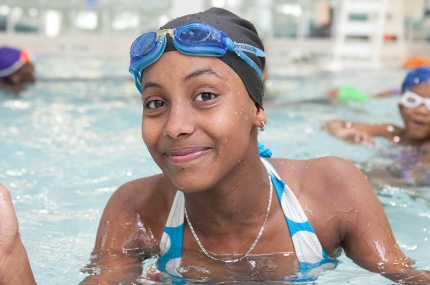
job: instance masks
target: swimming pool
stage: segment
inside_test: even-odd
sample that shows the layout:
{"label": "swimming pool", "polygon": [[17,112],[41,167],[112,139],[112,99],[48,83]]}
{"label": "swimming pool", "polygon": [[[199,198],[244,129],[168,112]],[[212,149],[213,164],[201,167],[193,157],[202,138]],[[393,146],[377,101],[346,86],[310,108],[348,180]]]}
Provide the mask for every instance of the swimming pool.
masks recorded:
{"label": "swimming pool", "polygon": [[[0,93],[0,181],[10,189],[19,220],[22,237],[27,249],[38,284],[77,284],[86,276],[78,271],[88,262],[94,243],[98,222],[107,201],[114,190],[126,181],[158,172],[158,168],[152,160],[140,137],[141,100],[127,71],[127,62],[118,60],[50,58],[36,58],[37,72],[40,81],[26,90],[18,97]],[[362,105],[347,105],[317,101],[328,88],[345,84],[357,86],[365,92],[372,93],[394,87],[402,80],[406,71],[400,70],[334,74],[321,73],[306,65],[296,65],[281,70],[272,69],[270,91],[275,94],[267,97],[266,110],[269,119],[266,131],[260,134],[260,140],[273,150],[274,156],[304,159],[328,155],[338,155],[359,163],[371,159],[376,151],[364,147],[348,145],[333,138],[321,131],[322,121],[338,117],[352,120],[393,122],[402,125],[396,110],[396,98],[379,99]],[[379,196],[401,247],[408,256],[416,260],[418,268],[430,270],[430,187],[410,188],[385,187]],[[324,273],[318,280],[317,284],[385,284],[392,283],[376,274],[366,272],[343,256],[338,269]],[[377,148],[387,148],[389,143],[377,139]]]}

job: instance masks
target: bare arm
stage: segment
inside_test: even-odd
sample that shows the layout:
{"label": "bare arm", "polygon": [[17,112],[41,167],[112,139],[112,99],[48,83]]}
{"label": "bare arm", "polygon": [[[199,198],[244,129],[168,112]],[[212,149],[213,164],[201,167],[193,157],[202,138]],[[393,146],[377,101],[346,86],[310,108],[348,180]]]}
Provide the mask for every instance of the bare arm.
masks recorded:
{"label": "bare arm", "polygon": [[25,284],[27,285],[36,284],[30,265],[25,248],[20,238],[17,218],[13,206],[10,194],[8,190],[4,186],[0,184],[0,285],[6,285]]}
{"label": "bare arm", "polygon": [[[142,196],[145,196],[145,187],[138,182],[134,181],[124,185],[113,194],[104,210],[98,229],[95,246],[92,255],[90,264],[81,270],[89,274],[80,284],[136,284],[136,280],[142,273],[142,261],[158,251],[158,238],[153,234],[154,224],[149,218],[145,218],[145,212],[139,211],[143,206],[141,202]],[[140,191],[135,190],[140,187]]]}
{"label": "bare arm", "polygon": [[353,143],[360,143],[364,145],[374,145],[373,137],[378,136],[383,137],[387,139],[392,140],[397,136],[401,136],[402,130],[400,127],[394,126],[390,124],[369,124],[336,120],[332,120],[323,124],[323,129],[332,135],[346,142]]}
{"label": "bare arm", "polygon": [[[335,172],[337,178],[331,177],[338,182],[330,182],[334,193],[338,193],[337,197],[331,197],[337,201],[338,209],[338,215],[340,217],[338,228],[340,242],[347,256],[360,266],[370,271],[378,273],[397,282],[401,282],[404,284],[429,284],[430,280],[430,272],[422,271],[416,269],[412,266],[413,261],[404,255],[398,246],[386,216],[382,207],[373,190],[361,172],[352,164],[348,162],[336,164],[335,169],[330,170],[331,173]],[[348,177],[348,179],[339,179],[339,177]]]}

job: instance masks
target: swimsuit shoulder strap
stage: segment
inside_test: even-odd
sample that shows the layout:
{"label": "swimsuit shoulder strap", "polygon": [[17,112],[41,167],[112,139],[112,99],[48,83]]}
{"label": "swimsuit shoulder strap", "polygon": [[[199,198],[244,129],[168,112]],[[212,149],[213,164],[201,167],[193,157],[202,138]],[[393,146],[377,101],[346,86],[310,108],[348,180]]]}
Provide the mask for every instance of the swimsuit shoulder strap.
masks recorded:
{"label": "swimsuit shoulder strap", "polygon": [[323,265],[331,267],[335,267],[334,260],[327,256],[299,202],[293,192],[281,178],[275,168],[266,159],[261,158],[262,161],[270,175],[284,214],[291,236],[296,254],[299,261],[301,278],[304,280],[310,280],[307,273],[312,269],[321,267]]}
{"label": "swimsuit shoulder strap", "polygon": [[185,201],[183,192],[178,190],[176,193],[160,242],[160,250],[158,264],[160,271],[169,273],[174,276],[181,276],[176,270],[179,266],[182,256],[182,249],[183,237],[184,223]]}

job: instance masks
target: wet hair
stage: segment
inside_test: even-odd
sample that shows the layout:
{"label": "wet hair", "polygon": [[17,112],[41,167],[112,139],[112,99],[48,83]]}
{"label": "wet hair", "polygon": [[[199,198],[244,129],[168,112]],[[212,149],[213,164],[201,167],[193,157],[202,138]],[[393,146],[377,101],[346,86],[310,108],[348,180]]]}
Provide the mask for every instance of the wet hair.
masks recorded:
{"label": "wet hair", "polygon": [[413,70],[408,73],[403,82],[401,88],[403,93],[407,90],[421,83],[430,83],[430,66],[423,66]]}
{"label": "wet hair", "polygon": [[[175,19],[160,27],[160,30],[165,29],[170,29],[178,27],[191,22],[204,22],[214,27],[228,35],[235,42],[248,44],[259,48],[264,51],[264,47],[256,29],[252,23],[224,9],[218,8],[210,8],[209,10],[199,13],[186,15]],[[244,61],[233,51],[227,50],[226,54],[218,58],[232,68],[240,77],[252,99],[256,102],[259,107],[263,109],[263,102],[264,90],[262,80],[252,67],[251,67]],[[247,54],[263,71],[265,66],[265,58],[256,56],[247,52]],[[169,35],[165,52],[176,50]]]}

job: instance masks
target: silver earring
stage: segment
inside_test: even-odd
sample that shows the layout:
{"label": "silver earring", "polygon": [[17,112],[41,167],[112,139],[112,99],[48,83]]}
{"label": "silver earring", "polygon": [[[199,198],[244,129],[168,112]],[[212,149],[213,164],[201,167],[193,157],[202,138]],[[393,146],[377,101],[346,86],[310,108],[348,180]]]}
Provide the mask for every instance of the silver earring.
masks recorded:
{"label": "silver earring", "polygon": [[258,127],[258,129],[261,133],[262,132],[265,130],[265,125],[264,121],[260,121],[262,125],[261,127]]}

